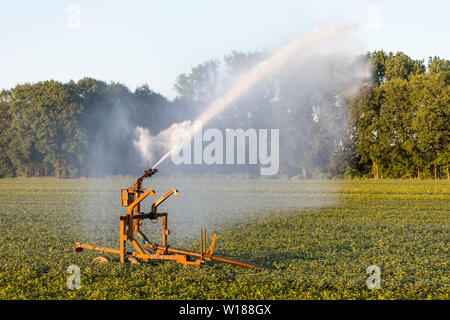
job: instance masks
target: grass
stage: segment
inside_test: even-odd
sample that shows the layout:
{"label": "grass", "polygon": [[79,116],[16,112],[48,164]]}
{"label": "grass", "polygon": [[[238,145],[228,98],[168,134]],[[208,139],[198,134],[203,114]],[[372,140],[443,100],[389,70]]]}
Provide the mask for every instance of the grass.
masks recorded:
{"label": "grass", "polygon": [[[263,265],[268,270],[258,271],[209,262],[200,268],[156,261],[139,265],[121,265],[116,255],[109,255],[112,263],[99,265],[91,263],[97,252],[75,253],[67,250],[77,241],[118,248],[118,217],[125,212],[120,205],[120,189],[129,186],[133,178],[121,178],[76,180],[40,179],[0,179],[0,299],[449,299],[449,270],[448,266],[450,182],[444,181],[315,181],[272,179],[250,180],[225,178],[217,179],[191,179],[157,178],[145,183],[160,195],[170,188],[180,189],[180,196],[170,198],[161,209],[169,211],[170,245],[193,250],[199,247],[199,228],[204,227],[217,234],[216,254]],[[66,269],[73,263],[81,268],[81,289],[72,291],[66,288]],[[381,268],[381,290],[368,290],[366,268],[375,264]],[[151,239],[160,242],[160,221],[156,226],[145,220],[143,230]],[[141,210],[148,211],[151,201]]]}

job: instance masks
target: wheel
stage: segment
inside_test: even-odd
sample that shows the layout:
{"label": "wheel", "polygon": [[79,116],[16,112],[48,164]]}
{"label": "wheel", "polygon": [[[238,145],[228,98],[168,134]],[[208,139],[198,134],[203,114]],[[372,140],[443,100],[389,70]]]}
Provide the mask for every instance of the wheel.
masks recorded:
{"label": "wheel", "polygon": [[98,263],[108,263],[110,261],[109,258],[108,258],[104,256],[99,256],[95,258],[94,257],[93,262]]}
{"label": "wheel", "polygon": [[128,257],[127,256],[126,260],[128,263],[133,264],[139,265],[140,264],[137,258],[132,256]]}

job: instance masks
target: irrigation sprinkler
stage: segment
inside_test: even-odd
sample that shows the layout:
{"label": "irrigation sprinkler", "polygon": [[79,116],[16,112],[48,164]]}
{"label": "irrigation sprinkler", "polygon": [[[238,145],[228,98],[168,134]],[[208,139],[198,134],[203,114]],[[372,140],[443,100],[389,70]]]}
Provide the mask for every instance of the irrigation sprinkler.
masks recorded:
{"label": "irrigation sprinkler", "polygon": [[[152,204],[150,212],[146,213],[140,212],[140,203],[149,196],[155,197],[157,193],[152,189],[144,190],[142,186],[142,181],[158,172],[158,169],[150,169],[145,171],[141,177],[136,180],[133,187],[121,190],[121,194],[122,206],[128,208],[126,214],[120,216],[120,249],[115,249],[97,246],[80,243],[76,243],[74,250],[77,252],[81,252],[86,249],[119,254],[121,263],[128,262],[134,264],[139,264],[139,258],[146,262],[152,259],[161,260],[173,260],[184,265],[192,265],[199,266],[203,264],[205,260],[219,262],[249,268],[261,270],[265,268],[254,264],[233,259],[219,256],[213,254],[216,240],[216,234],[213,234],[211,244],[207,249],[206,242],[206,229],[200,229],[200,251],[194,251],[182,249],[169,246],[167,240],[170,232],[167,228],[167,224],[168,212],[158,212],[158,206],[160,205],[172,195],[178,196],[178,190],[172,189]],[[156,220],[162,218],[162,244],[152,243],[140,230],[144,219]],[[108,257],[100,256],[94,259],[95,262],[109,262]],[[137,251],[129,251],[125,248],[128,240]]]}

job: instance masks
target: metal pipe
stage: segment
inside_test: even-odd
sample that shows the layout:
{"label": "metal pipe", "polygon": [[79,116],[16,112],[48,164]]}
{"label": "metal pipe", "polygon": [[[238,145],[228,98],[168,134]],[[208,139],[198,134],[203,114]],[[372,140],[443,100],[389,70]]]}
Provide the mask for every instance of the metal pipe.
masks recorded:
{"label": "metal pipe", "polygon": [[[209,256],[207,259],[212,261],[226,263],[243,267],[255,269],[259,270],[263,270],[265,268],[264,267],[250,263],[237,260],[220,256],[214,255]],[[171,247],[167,247],[167,252],[169,253],[180,254],[198,258],[202,259],[202,256],[199,252],[189,251],[191,250],[180,249]],[[163,249],[161,250],[165,249],[159,246],[158,245],[158,249]]]}
{"label": "metal pipe", "polygon": [[[194,257],[200,259],[204,258],[208,260],[244,267],[263,271],[264,267],[250,263],[237,260],[220,256],[215,255],[207,256],[202,255],[198,252],[182,249],[171,247],[167,247],[167,253],[177,254]],[[81,248],[106,252],[121,254],[122,250],[108,248],[90,245],[85,244],[77,243],[75,248]],[[160,250],[164,251],[165,248],[161,246],[153,245],[152,250]],[[125,251],[125,254],[139,256],[139,255],[129,251]],[[149,245],[144,245],[147,247]]]}
{"label": "metal pipe", "polygon": [[226,263],[243,267],[255,269],[259,270],[263,270],[265,268],[264,267],[246,262],[241,261],[225,257],[214,255],[212,255],[210,259],[213,261],[217,262]]}

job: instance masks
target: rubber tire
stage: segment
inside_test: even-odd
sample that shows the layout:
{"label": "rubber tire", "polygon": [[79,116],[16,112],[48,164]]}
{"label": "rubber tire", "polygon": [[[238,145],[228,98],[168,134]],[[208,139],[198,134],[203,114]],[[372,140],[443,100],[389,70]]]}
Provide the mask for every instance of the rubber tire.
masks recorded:
{"label": "rubber tire", "polygon": [[92,260],[94,261],[92,262],[99,263],[107,263],[111,260],[107,257],[103,256],[98,256]]}
{"label": "rubber tire", "polygon": [[126,258],[126,261],[131,264],[139,265],[140,264],[138,259],[136,257],[130,256]]}

